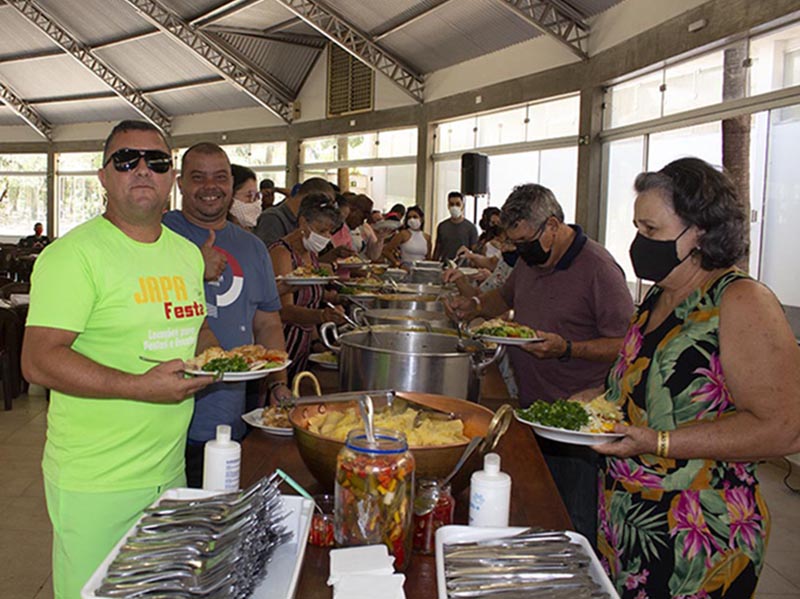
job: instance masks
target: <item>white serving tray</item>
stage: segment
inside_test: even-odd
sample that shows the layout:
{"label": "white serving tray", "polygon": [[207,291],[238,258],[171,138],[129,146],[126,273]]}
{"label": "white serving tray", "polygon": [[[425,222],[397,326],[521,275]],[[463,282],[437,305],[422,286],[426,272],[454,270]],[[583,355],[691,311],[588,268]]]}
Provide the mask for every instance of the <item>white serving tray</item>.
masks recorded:
{"label": "white serving tray", "polygon": [[[295,533],[292,540],[276,549],[267,567],[267,574],[264,580],[257,586],[252,595],[252,599],[293,599],[294,597],[306,548],[313,509],[313,502],[299,496],[283,495],[285,507],[290,513],[284,521],[285,525]],[[134,532],[135,524],[100,565],[81,591],[81,599],[109,599],[94,592],[101,584],[108,567],[125,541]],[[197,489],[179,488],[166,491],[159,499],[195,499],[211,496],[218,493]]]}
{"label": "white serving tray", "polygon": [[[435,537],[436,575],[437,579],[438,599],[448,599],[447,595],[444,564],[443,545],[447,543],[467,541],[474,541],[493,538],[500,538],[517,534],[528,529],[524,527],[483,528],[460,525],[447,525],[437,529]],[[582,546],[591,560],[589,572],[592,577],[612,599],[619,599],[619,596],[608,577],[605,573],[596,555],[585,537],[575,532],[565,531],[571,542]]]}

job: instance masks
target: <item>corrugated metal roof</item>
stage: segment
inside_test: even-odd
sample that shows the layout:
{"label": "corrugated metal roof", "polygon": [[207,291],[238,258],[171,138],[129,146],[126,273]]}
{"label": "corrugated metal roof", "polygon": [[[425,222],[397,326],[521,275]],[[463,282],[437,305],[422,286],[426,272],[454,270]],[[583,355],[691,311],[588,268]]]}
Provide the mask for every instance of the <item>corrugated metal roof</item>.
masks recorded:
{"label": "corrugated metal roof", "polygon": [[36,106],[37,111],[46,119],[54,125],[98,121],[116,121],[126,119],[139,119],[143,117],[123,100],[117,97],[69,102],[62,102],[51,104],[40,104]]}
{"label": "corrugated metal roof", "polygon": [[111,67],[115,69],[134,85],[145,88],[183,82],[216,74],[215,70],[208,66],[189,49],[166,34],[159,34],[142,39],[116,45],[96,51],[97,55],[108,62]]}
{"label": "corrugated metal roof", "polygon": [[193,87],[177,90],[153,93],[147,95],[168,113],[174,115],[185,115],[220,110],[224,110],[257,106],[258,104],[246,94],[225,81],[220,83]]}
{"label": "corrugated metal roof", "polygon": [[58,47],[48,37],[11,7],[0,5],[0,57],[5,58]]}
{"label": "corrugated metal roof", "polygon": [[183,18],[187,20],[191,20],[224,3],[220,0],[162,0],[164,4],[177,13]]}
{"label": "corrugated metal roof", "polygon": [[5,106],[0,106],[0,126],[4,126],[25,125],[25,122],[13,111],[9,108]]}
{"label": "corrugated metal roof", "polygon": [[216,33],[220,38],[240,52],[255,64],[285,84],[296,96],[306,77],[320,53],[321,49],[261,39],[255,37],[223,33]]}
{"label": "corrugated metal roof", "polygon": [[233,27],[242,27],[258,29],[264,29],[284,22],[296,16],[281,4],[272,0],[266,0],[250,6],[217,22],[214,24]]}
{"label": "corrugated metal roof", "polygon": [[36,98],[83,94],[109,90],[109,87],[73,58],[67,55],[61,55],[52,57],[4,64],[0,64],[0,80],[6,81],[24,98]]}
{"label": "corrugated metal roof", "polygon": [[92,45],[108,39],[114,39],[143,30],[148,23],[138,14],[134,8],[124,1],[94,0],[38,0],[38,4],[47,12],[59,21],[73,35],[86,44]]}
{"label": "corrugated metal roof", "polygon": [[[411,16],[416,13],[418,9],[427,9],[429,5],[436,4],[435,0],[428,0],[421,2],[417,0],[373,0],[369,2],[363,2],[363,0],[328,0],[327,5],[333,9],[352,24],[364,31],[369,32],[402,13],[407,13]],[[451,0],[451,3],[459,3],[465,0]]]}

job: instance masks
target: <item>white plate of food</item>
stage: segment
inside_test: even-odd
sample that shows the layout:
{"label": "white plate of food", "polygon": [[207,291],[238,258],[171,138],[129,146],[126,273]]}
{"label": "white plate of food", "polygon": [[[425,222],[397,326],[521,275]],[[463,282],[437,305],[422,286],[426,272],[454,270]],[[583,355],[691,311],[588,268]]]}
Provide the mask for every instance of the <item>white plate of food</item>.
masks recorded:
{"label": "white plate of food", "polygon": [[471,331],[472,335],[486,341],[508,345],[525,345],[529,343],[541,342],[545,340],[538,336],[537,332],[530,327],[517,323],[496,318],[485,322]]}
{"label": "white plate of food", "polygon": [[243,415],[242,418],[246,423],[253,427],[278,436],[293,436],[293,430],[289,422],[288,417],[289,409],[284,409],[274,406],[269,408],[257,408]]}
{"label": "white plate of food", "polygon": [[479,273],[479,269],[472,267],[458,267],[458,270],[464,275],[468,277],[471,277],[475,276]]}
{"label": "white plate of food", "polygon": [[285,275],[276,277],[276,280],[283,282],[289,285],[298,286],[302,286],[324,284],[337,280],[339,278],[333,275],[329,276],[318,276],[300,277],[289,275]]}
{"label": "white plate of food", "polygon": [[332,352],[326,351],[327,352],[313,353],[309,355],[309,361],[314,363],[325,369],[338,370],[338,356]]}
{"label": "white plate of food", "polygon": [[362,260],[362,259],[356,256],[350,256],[350,257],[335,261],[338,268],[351,269],[357,269],[366,267],[370,265],[370,262]]}
{"label": "white plate of food", "polygon": [[402,227],[402,222],[391,219],[383,219],[371,225],[374,230],[383,230],[394,231]]}
{"label": "white plate of food", "polygon": [[[537,435],[547,439],[568,444],[589,446],[610,442],[623,437],[623,434],[610,432],[616,424],[623,421],[623,414],[617,405],[606,400],[603,395],[585,403],[574,401],[561,400],[551,403],[537,401],[527,408],[515,410],[514,414],[517,421],[532,427]],[[560,422],[564,426],[557,426]]]}
{"label": "white plate of food", "polygon": [[222,382],[241,382],[263,378],[273,372],[284,370],[292,363],[285,351],[266,348],[257,344],[250,344],[225,350],[218,346],[208,348],[191,360],[186,361],[185,373],[196,376],[218,376]]}

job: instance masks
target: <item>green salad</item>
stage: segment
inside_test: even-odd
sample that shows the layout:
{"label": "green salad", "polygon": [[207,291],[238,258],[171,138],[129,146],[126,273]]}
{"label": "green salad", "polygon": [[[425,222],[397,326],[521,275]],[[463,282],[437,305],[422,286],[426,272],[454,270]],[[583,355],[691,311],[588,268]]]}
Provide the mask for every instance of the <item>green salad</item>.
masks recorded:
{"label": "green salad", "polygon": [[537,335],[535,330],[527,326],[516,323],[500,320],[502,319],[494,319],[484,323],[474,330],[474,333],[485,336],[489,336],[511,338],[536,338]]}
{"label": "green salad", "polygon": [[202,370],[209,372],[242,372],[250,370],[248,364],[243,356],[236,356],[228,358],[214,358],[204,365],[202,366]]}
{"label": "green salad", "polygon": [[543,425],[577,431],[589,423],[589,415],[580,402],[559,399],[551,404],[540,400],[535,401],[529,408],[516,410],[519,417],[525,420]]}

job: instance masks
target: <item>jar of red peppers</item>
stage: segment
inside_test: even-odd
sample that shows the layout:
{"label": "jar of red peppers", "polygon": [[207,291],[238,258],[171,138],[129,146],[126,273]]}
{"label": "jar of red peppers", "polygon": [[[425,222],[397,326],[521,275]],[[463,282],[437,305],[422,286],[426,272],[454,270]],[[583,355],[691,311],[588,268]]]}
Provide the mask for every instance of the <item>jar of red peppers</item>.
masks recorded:
{"label": "jar of red peppers", "polygon": [[338,454],[335,490],[335,536],[338,546],[366,545],[384,543],[394,557],[396,570],[404,570],[408,565],[411,555],[411,533],[415,463],[404,434],[396,431],[375,429],[375,444],[370,444],[363,430],[353,430],[348,435],[345,446]]}
{"label": "jar of red peppers", "polygon": [[450,485],[442,485],[440,481],[432,479],[421,479],[418,483],[415,496],[413,527],[413,549],[422,554],[432,554],[435,549],[435,531],[442,526],[452,524],[455,505],[455,501],[451,493]]}

